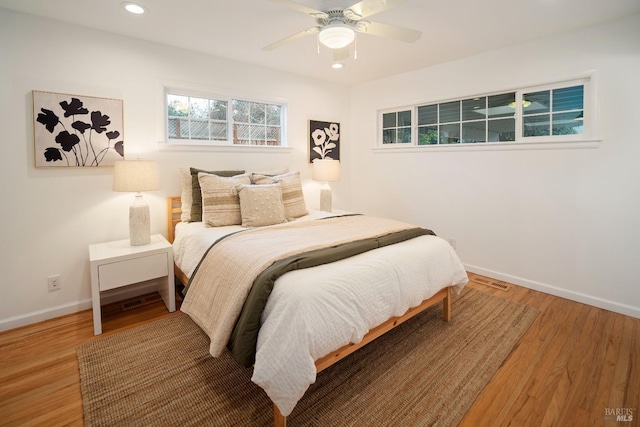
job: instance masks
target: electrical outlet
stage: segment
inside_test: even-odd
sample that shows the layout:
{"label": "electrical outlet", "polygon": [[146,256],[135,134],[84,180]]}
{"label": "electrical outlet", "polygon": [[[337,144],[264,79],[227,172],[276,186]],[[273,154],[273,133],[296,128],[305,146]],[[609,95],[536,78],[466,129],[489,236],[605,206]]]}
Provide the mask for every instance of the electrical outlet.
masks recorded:
{"label": "electrical outlet", "polygon": [[56,275],[52,275],[48,276],[48,287],[49,291],[61,290],[61,281],[60,274],[54,274]]}

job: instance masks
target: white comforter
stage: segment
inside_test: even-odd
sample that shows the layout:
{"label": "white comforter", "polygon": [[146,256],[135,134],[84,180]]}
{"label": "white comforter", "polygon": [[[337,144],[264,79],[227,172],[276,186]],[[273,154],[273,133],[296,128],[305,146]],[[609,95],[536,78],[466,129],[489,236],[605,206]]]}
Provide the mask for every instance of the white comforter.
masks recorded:
{"label": "white comforter", "polygon": [[[399,316],[447,286],[453,285],[458,293],[467,282],[467,275],[456,253],[447,242],[437,236],[422,236],[402,243],[381,248],[330,264],[289,272],[278,279],[263,314],[252,381],[261,386],[284,415],[288,415],[316,377],[315,360],[346,344],[359,342],[368,331],[393,316]],[[192,274],[201,257],[211,244],[223,235],[241,229],[237,226],[213,228],[204,228],[200,223],[182,224],[177,226],[174,253],[176,264],[188,277]],[[301,220],[318,218],[326,214],[315,212]]]}

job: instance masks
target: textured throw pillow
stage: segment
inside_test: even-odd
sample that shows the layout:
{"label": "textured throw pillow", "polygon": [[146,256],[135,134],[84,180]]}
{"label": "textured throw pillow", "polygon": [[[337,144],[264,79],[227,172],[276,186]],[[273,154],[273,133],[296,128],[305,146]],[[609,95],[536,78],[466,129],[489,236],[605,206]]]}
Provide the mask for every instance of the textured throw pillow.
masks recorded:
{"label": "textured throw pillow", "polygon": [[181,221],[186,222],[190,222],[191,218],[192,194],[192,177],[189,168],[180,168],[179,170],[181,181]]}
{"label": "textured throw pillow", "polygon": [[281,184],[266,184],[264,185],[242,185],[237,187],[240,202],[242,222],[242,226],[249,227],[257,227],[278,224],[286,221],[285,211],[283,202]]}
{"label": "textured throw pillow", "polygon": [[253,181],[253,176],[257,176],[262,175],[273,177],[273,176],[286,174],[290,171],[288,167],[283,167],[285,168],[279,168],[267,170],[257,171],[252,171],[252,183]]}
{"label": "textured throw pillow", "polygon": [[301,184],[300,175],[298,171],[281,175],[273,176],[273,177],[261,175],[253,175],[252,178],[255,184],[265,184],[280,183],[282,188],[283,201],[285,209],[285,215],[288,220],[294,219],[308,214],[305,203]]}
{"label": "textured throw pillow", "polygon": [[221,177],[213,174],[209,174],[200,172],[198,176],[202,194],[202,219],[206,227],[211,227],[233,225],[240,225],[242,222],[239,197],[235,187],[240,184],[250,185],[250,178],[248,174],[244,174],[231,177]]}
{"label": "textured throw pillow", "polygon": [[202,204],[201,189],[198,177],[198,173],[202,172],[203,173],[212,174],[223,177],[230,177],[242,174],[244,174],[245,170],[232,170],[210,171],[195,168],[191,167],[190,170],[192,181],[192,201],[190,222],[198,222],[202,221]]}

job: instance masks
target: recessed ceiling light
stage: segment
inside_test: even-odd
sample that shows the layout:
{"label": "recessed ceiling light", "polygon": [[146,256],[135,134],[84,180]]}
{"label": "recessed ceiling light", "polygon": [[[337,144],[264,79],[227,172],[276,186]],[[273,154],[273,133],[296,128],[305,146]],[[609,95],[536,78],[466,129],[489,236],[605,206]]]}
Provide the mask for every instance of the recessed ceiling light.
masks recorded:
{"label": "recessed ceiling light", "polygon": [[129,12],[135,14],[141,14],[145,13],[145,8],[142,6],[138,4],[129,2],[125,2],[121,4],[123,5],[123,7]]}
{"label": "recessed ceiling light", "polygon": [[337,69],[339,69],[343,67],[343,64],[341,63],[333,63],[332,66],[332,68]]}

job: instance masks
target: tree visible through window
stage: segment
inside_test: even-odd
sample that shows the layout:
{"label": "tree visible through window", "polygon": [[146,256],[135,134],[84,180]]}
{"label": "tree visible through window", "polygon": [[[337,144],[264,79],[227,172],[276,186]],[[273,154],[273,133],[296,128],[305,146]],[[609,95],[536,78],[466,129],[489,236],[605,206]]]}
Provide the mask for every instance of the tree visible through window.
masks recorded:
{"label": "tree visible through window", "polygon": [[234,99],[215,99],[167,93],[167,140],[176,142],[187,141],[209,142],[219,144],[279,146],[284,145],[282,140],[284,117],[284,105]]}

